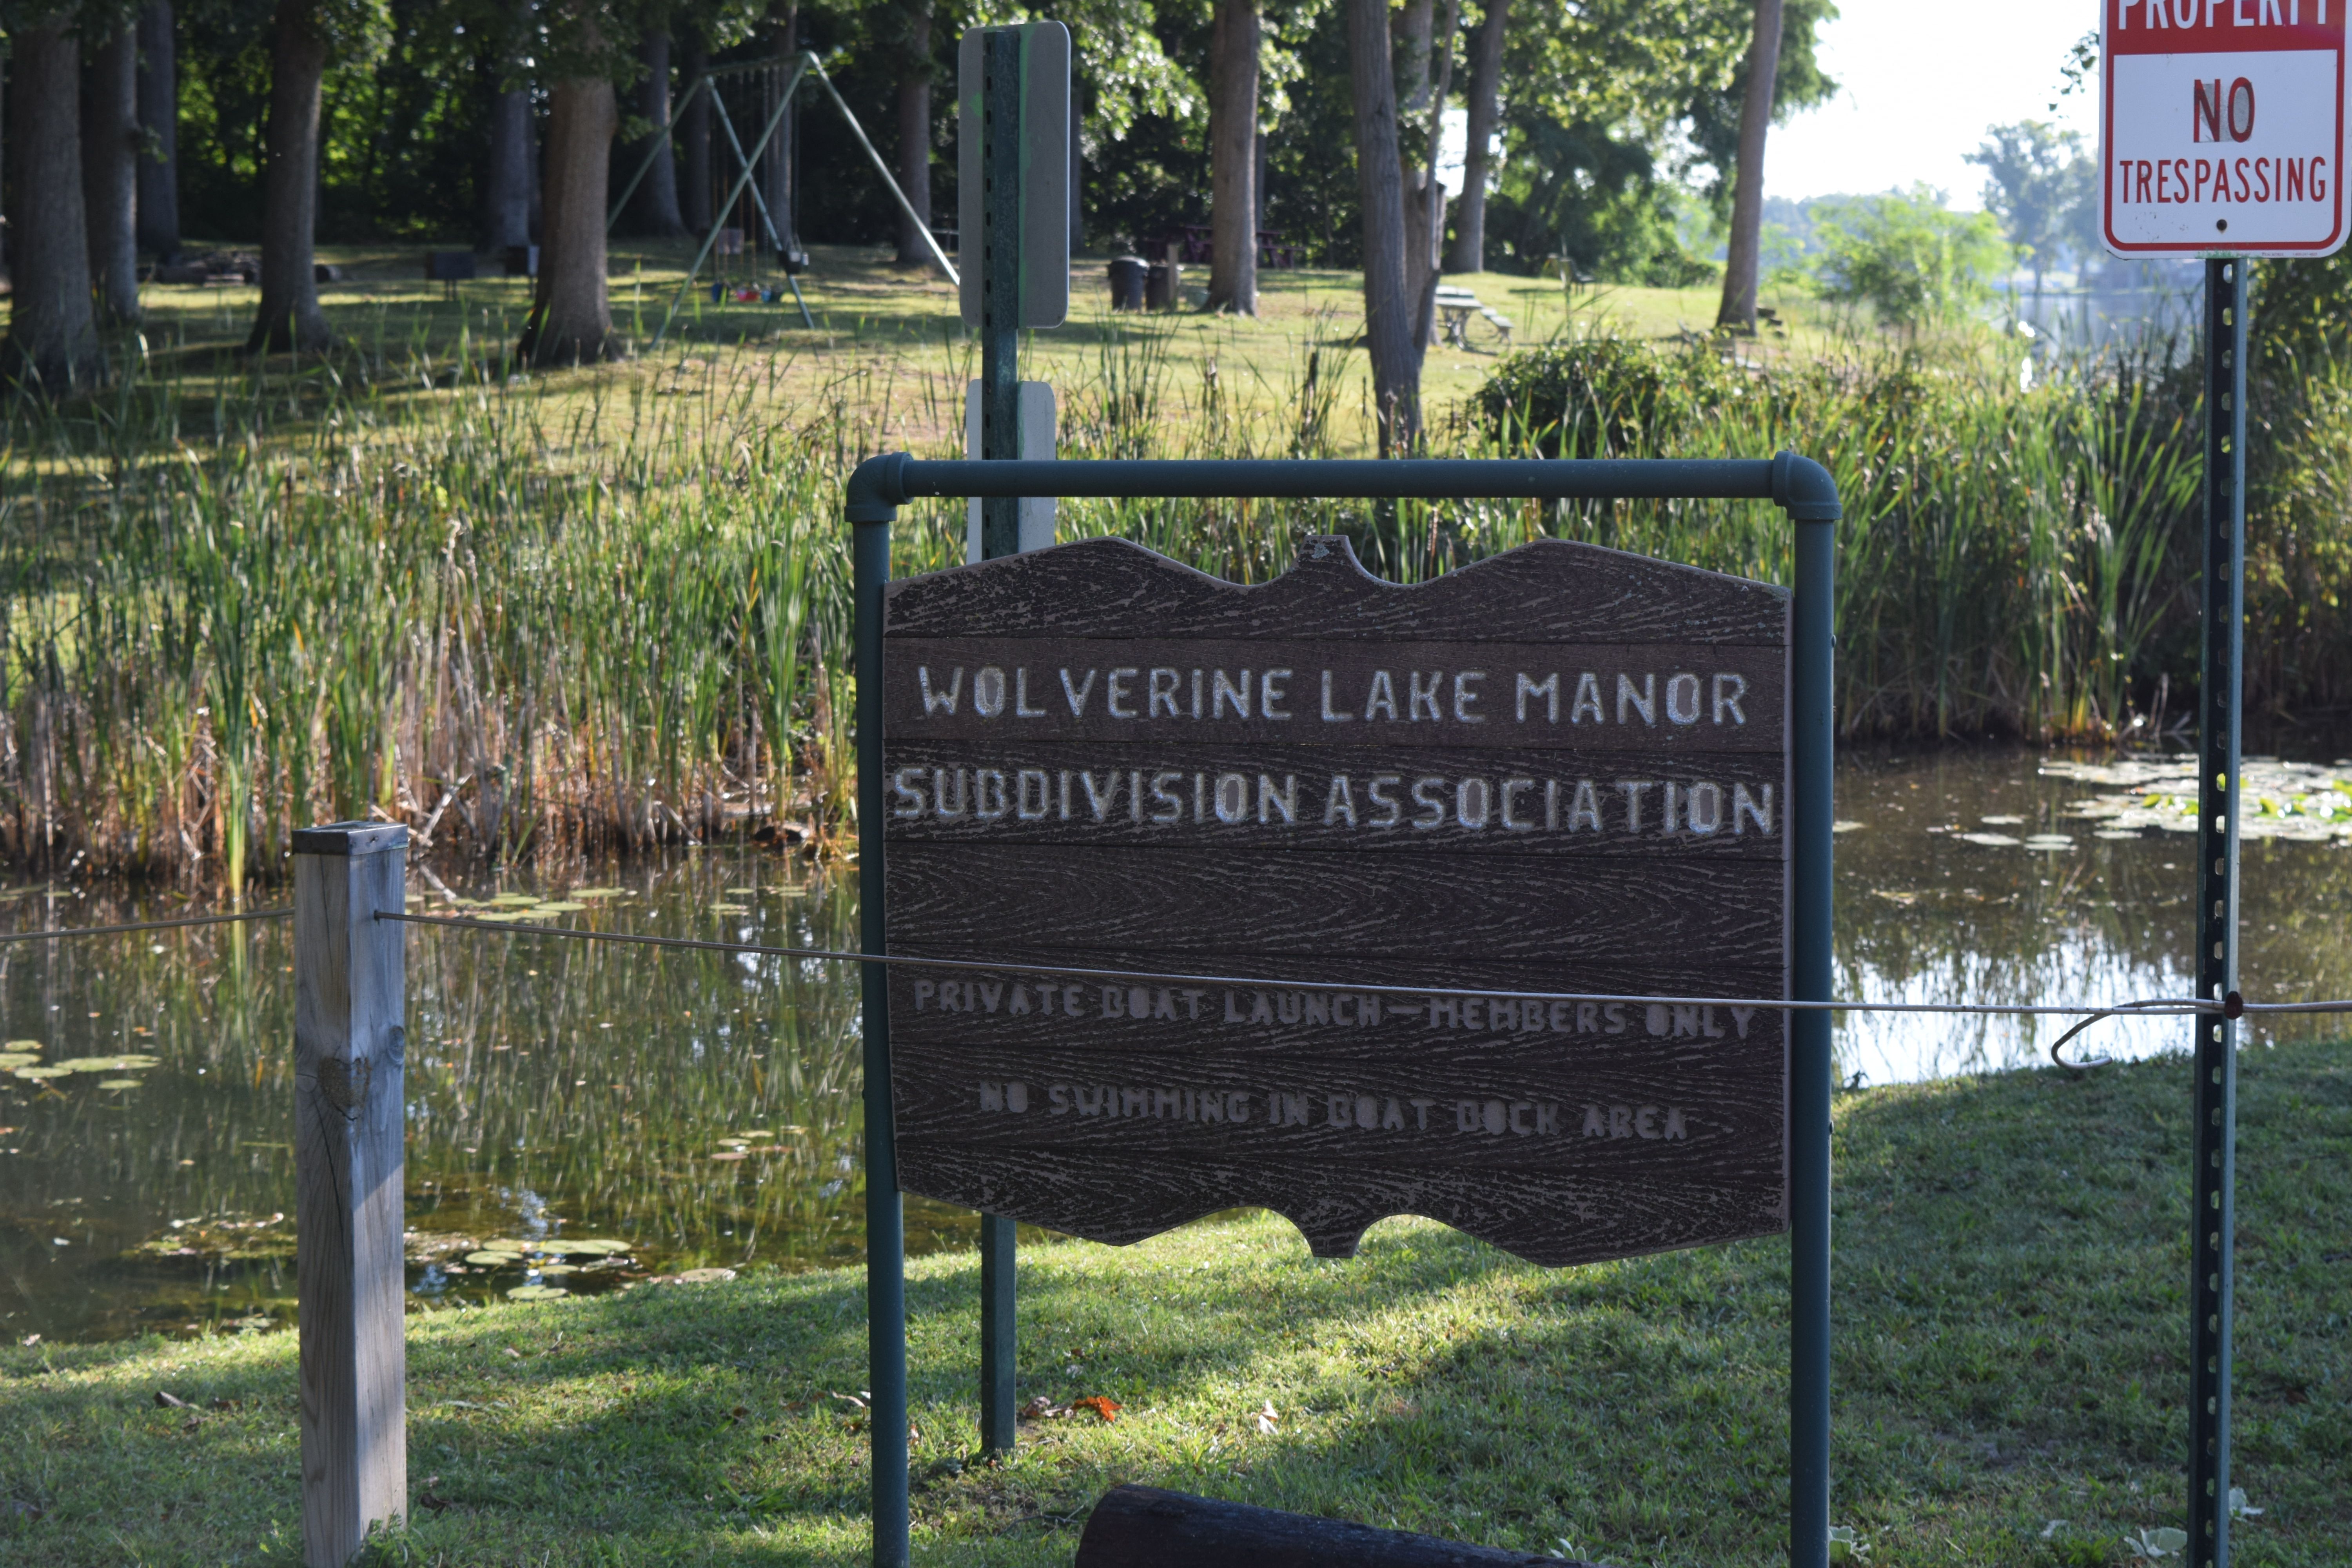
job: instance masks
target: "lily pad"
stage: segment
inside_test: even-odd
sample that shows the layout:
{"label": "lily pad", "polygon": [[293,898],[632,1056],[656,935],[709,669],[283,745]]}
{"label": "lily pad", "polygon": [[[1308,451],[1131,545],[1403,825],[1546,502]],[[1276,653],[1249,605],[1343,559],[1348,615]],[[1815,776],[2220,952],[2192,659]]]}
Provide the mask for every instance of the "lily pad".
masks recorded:
{"label": "lily pad", "polygon": [[572,899],[584,900],[599,900],[623,896],[625,890],[615,886],[572,889],[568,896]]}
{"label": "lily pad", "polygon": [[97,1087],[102,1089],[113,1090],[136,1089],[142,1087],[143,1080],[138,1079],[121,1078],[100,1081]]}
{"label": "lily pad", "polygon": [[502,1251],[482,1250],[468,1253],[464,1260],[468,1264],[484,1267],[506,1267],[518,1265],[522,1261],[520,1254]]}
{"label": "lily pad", "polygon": [[5,1048],[9,1052],[40,1053],[46,1049],[42,1042],[31,1039],[13,1039],[5,1042]]}
{"label": "lily pad", "polygon": [[710,907],[714,912],[724,914],[745,914],[751,912],[748,906],[727,902],[715,902]]}
{"label": "lily pad", "polygon": [[14,1068],[12,1077],[35,1081],[43,1081],[68,1076],[72,1069],[60,1067],[47,1067],[29,1066]]}
{"label": "lily pad", "polygon": [[535,906],[531,912],[540,915],[584,911],[589,907],[585,903],[567,900],[548,902]]}
{"label": "lily pad", "polygon": [[2019,847],[2021,841],[2011,836],[1995,833],[1969,833],[1955,836],[1958,840],[1984,847]]}
{"label": "lily pad", "polygon": [[486,913],[477,917],[487,922],[502,923],[516,923],[532,919],[532,910],[508,909],[494,912]]}
{"label": "lily pad", "polygon": [[562,1263],[549,1263],[538,1266],[534,1271],[541,1279],[559,1278],[581,1272],[579,1266]]}
{"label": "lily pad", "polygon": [[2137,841],[2144,836],[2137,830],[2110,828],[2097,831],[2094,836],[2097,839],[2112,841]]}
{"label": "lily pad", "polygon": [[541,1285],[525,1285],[510,1289],[506,1293],[508,1299],[521,1301],[543,1300],[562,1298],[570,1293],[562,1287]]}
{"label": "lily pad", "polygon": [[582,1240],[567,1239],[559,1244],[565,1256],[624,1256],[634,1250],[631,1244],[614,1239],[599,1238]]}
{"label": "lily pad", "polygon": [[539,1242],[501,1238],[483,1242],[481,1247],[485,1250],[520,1254],[535,1252],[541,1249]]}
{"label": "lily pad", "polygon": [[18,1068],[36,1064],[39,1058],[31,1055],[23,1053],[0,1053],[0,1071],[6,1071]]}
{"label": "lily pad", "polygon": [[541,901],[538,896],[514,892],[507,892],[495,895],[488,901],[492,904],[512,906],[532,906]]}
{"label": "lily pad", "polygon": [[117,1071],[131,1071],[151,1069],[160,1065],[160,1058],[149,1055],[126,1054],[118,1056],[71,1058],[54,1064],[55,1069],[69,1072]]}
{"label": "lily pad", "polygon": [[2043,851],[2060,851],[2073,848],[2074,840],[2069,836],[2051,834],[2032,836],[2024,840],[2024,847],[2030,850]]}
{"label": "lily pad", "polygon": [[1979,817],[1983,825],[1996,826],[2022,826],[2026,820],[2025,816],[2014,815],[1995,815]]}

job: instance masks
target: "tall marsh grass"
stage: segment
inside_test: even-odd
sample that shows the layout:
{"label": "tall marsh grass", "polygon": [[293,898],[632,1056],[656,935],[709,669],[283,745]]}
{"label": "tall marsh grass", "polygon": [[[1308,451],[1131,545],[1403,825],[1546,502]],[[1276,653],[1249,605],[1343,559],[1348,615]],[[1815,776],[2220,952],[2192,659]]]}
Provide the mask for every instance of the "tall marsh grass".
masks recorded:
{"label": "tall marsh grass", "polygon": [[[946,344],[937,374],[862,372],[808,386],[786,356],[750,348],[572,378],[516,379],[461,342],[455,352],[221,376],[208,390],[133,374],[95,404],[0,412],[0,848],[16,864],[201,874],[232,889],[278,875],[294,826],[362,816],[409,822],[427,846],[493,858],[639,845],[773,825],[836,843],[851,836],[850,600],[840,482],[893,426],[954,432],[967,354]],[[2200,418],[2193,375],[2159,352],[2080,364],[2021,392],[2011,360],[1874,347],[1763,371],[1716,353],[1601,339],[1531,351],[1507,361],[1438,437],[1446,452],[1751,457],[1791,447],[1828,463],[1842,488],[1840,724],[1850,738],[2009,733],[2043,741],[2147,735],[2193,683]],[[1062,503],[1064,538],[1117,533],[1237,582],[1278,575],[1304,532],[1346,531],[1375,572],[1414,582],[1539,536],[1566,536],[1785,582],[1790,532],[1773,508],[1721,502],[1398,505],[1239,500]],[[1335,320],[1277,384],[1236,385],[1251,361],[1180,358],[1150,324],[1106,333],[1090,374],[1059,389],[1067,456],[1329,456],[1360,370]],[[2260,491],[2249,645],[2259,701],[2278,713],[2352,698],[2345,461],[2352,457],[2352,373],[2316,372]],[[912,507],[896,534],[895,572],[930,571],[961,560],[961,504]]]}

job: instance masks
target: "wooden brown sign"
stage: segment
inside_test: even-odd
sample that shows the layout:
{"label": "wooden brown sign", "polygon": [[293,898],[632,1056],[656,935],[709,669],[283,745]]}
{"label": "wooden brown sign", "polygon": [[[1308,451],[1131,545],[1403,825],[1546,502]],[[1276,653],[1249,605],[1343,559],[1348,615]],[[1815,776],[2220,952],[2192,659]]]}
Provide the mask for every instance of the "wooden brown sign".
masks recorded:
{"label": "wooden brown sign", "polygon": [[[885,624],[886,908],[890,952],[987,962],[984,971],[891,970],[889,1011],[899,1178],[907,1190],[1101,1241],[1128,1243],[1223,1207],[1262,1205],[1291,1218],[1320,1256],[1348,1256],[1369,1224],[1393,1214],[1427,1215],[1544,1265],[1591,1260],[1771,1233],[1786,1226],[1786,1014],[1769,1007],[1555,1001],[1557,993],[1784,999],[1789,994],[1790,596],[1776,587],[1580,544],[1541,541],[1415,587],[1372,579],[1339,538],[1316,538],[1276,583],[1234,586],[1121,541],[1084,542],[891,584]],[[1070,977],[1065,967],[1129,972],[1135,978]]]}

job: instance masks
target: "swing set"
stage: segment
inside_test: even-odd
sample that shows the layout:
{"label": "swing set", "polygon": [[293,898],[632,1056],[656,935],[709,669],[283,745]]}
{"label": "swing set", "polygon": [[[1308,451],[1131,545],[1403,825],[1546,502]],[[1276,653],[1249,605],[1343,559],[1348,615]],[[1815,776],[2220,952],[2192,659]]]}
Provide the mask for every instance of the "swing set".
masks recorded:
{"label": "swing set", "polygon": [[761,158],[777,155],[777,142],[802,84],[812,77],[831,100],[901,212],[912,221],[946,279],[960,286],[959,275],[922,218],[915,211],[814,52],[803,51],[793,63],[792,72],[755,142],[747,152],[719,87],[721,80],[779,71],[782,61],[758,61],[711,68],[697,77],[672,107],[668,121],[650,141],[645,156],[611,205],[607,220],[608,234],[666,145],[680,117],[698,94],[706,93],[737,170],[724,201],[714,206],[714,220],[652,341],[658,346],[724,233],[740,236],[746,225],[729,226],[726,221],[748,194],[771,253],[780,258],[784,279],[806,326],[815,326],[796,280],[806,261],[792,234],[790,212],[780,226],[754,176]]}

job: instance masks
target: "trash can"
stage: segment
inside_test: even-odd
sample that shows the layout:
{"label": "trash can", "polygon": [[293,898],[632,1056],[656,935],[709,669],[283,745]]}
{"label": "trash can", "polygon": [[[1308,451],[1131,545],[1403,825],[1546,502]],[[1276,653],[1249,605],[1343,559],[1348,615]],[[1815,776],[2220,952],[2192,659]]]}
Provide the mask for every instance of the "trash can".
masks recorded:
{"label": "trash can", "polygon": [[1146,289],[1147,307],[1152,310],[1174,310],[1180,305],[1181,295],[1182,267],[1171,261],[1150,264]]}
{"label": "trash can", "polygon": [[1141,258],[1131,256],[1118,256],[1109,261],[1108,273],[1112,310],[1140,310],[1146,309],[1146,293],[1149,268]]}

